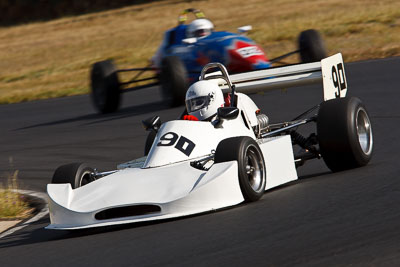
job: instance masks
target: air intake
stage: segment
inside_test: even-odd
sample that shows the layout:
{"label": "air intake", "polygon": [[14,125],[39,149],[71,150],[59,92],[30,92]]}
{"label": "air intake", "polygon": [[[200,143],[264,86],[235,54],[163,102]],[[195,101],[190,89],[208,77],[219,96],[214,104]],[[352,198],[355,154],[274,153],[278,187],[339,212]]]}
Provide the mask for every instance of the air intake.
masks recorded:
{"label": "air intake", "polygon": [[161,209],[160,207],[156,205],[136,205],[132,206],[128,206],[113,208],[101,211],[96,214],[95,217],[96,220],[104,220],[115,219],[119,218],[137,216],[148,215],[158,213],[162,210]]}

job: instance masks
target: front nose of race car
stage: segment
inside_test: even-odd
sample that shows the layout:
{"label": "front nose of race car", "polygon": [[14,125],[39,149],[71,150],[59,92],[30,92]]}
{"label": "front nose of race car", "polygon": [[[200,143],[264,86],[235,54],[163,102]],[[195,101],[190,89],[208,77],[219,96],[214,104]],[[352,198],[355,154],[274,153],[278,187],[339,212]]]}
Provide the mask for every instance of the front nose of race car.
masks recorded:
{"label": "front nose of race car", "polygon": [[48,204],[50,212],[50,225],[45,228],[48,229],[72,229],[78,225],[88,225],[93,224],[94,218],[92,212],[76,212],[73,210],[68,208],[69,206],[68,202],[73,196],[73,191],[70,184],[61,184],[55,185],[49,184],[47,190],[49,195],[48,200]]}
{"label": "front nose of race car", "polygon": [[95,210],[79,211],[68,203],[73,198],[74,192],[69,184],[50,185],[47,192],[50,192],[48,202],[50,213],[50,225],[45,228],[50,229],[78,229],[90,227],[116,224],[120,223],[124,218],[147,219],[156,216],[160,216],[162,213],[161,206],[154,204],[140,204],[116,206]]}
{"label": "front nose of race car", "polygon": [[210,170],[206,171],[195,169],[187,161],[162,167],[142,169],[138,168],[127,168],[78,188],[72,189],[70,184],[48,184],[47,189],[51,223],[46,229],[77,229],[125,223],[147,221],[188,215],[234,205],[243,201],[237,176],[237,162],[231,162],[215,164]]}
{"label": "front nose of race car", "polygon": [[[77,229],[98,226],[118,224],[125,220],[138,221],[144,221],[165,214],[169,209],[162,208],[163,204],[185,196],[193,185],[188,182],[183,181],[184,175],[177,175],[175,180],[170,168],[165,168],[145,170],[137,168],[132,169],[128,168],[102,178],[79,188],[73,189],[70,184],[48,184],[47,189],[51,224],[45,228],[50,229]],[[199,176],[199,172],[194,172],[185,180],[190,181]],[[172,188],[175,184],[176,188]]]}
{"label": "front nose of race car", "polygon": [[229,59],[228,68],[230,72],[237,73],[250,71],[254,70],[270,68],[270,64],[263,50],[258,45],[240,40],[236,40],[229,50],[228,49]]}

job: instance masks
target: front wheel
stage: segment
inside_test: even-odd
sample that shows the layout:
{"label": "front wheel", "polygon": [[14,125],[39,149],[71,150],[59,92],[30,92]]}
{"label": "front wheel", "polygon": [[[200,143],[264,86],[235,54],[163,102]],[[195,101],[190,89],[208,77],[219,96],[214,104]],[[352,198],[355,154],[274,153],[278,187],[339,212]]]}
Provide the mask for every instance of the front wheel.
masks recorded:
{"label": "front wheel", "polygon": [[183,63],[179,57],[173,56],[169,56],[162,60],[160,77],[161,89],[164,100],[172,107],[180,106],[185,104],[185,97],[188,86],[188,78],[187,71]]}
{"label": "front wheel", "polygon": [[311,29],[301,32],[298,38],[298,46],[300,53],[301,63],[308,63],[313,62],[320,61],[325,58],[326,58],[327,54],[323,39],[318,31],[313,29]]}
{"label": "front wheel", "polygon": [[83,186],[94,181],[95,180],[93,176],[94,170],[93,168],[84,163],[72,163],[70,164],[63,165],[57,168],[53,176],[51,183],[55,184],[70,183],[73,189]]}
{"label": "front wheel", "polygon": [[266,182],[266,170],[263,156],[260,148],[256,142],[250,137],[243,136],[241,137],[235,137],[222,140],[217,146],[215,154],[215,163],[231,161],[235,160],[238,164],[238,172],[240,188],[246,202],[251,202],[256,201],[261,198],[265,190]]}
{"label": "front wheel", "polygon": [[90,79],[91,81],[91,96],[93,103],[97,110],[101,113],[109,113],[113,112],[117,110],[120,104],[120,85],[117,73],[116,67],[111,60],[106,60],[104,61],[96,62],[92,67]]}
{"label": "front wheel", "polygon": [[334,172],[360,167],[366,165],[370,160],[372,156],[373,146],[373,139],[372,128],[368,113],[361,100],[355,97],[347,97],[345,98],[338,98],[326,101],[321,104],[318,114],[317,123],[317,133],[319,144],[321,154],[327,166]]}

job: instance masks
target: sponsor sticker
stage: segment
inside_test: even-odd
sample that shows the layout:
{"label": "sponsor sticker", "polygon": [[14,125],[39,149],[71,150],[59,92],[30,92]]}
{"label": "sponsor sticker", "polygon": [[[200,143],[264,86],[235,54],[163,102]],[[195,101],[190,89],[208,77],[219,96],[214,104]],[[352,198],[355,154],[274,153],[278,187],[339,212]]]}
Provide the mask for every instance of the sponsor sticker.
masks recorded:
{"label": "sponsor sticker", "polygon": [[247,46],[249,47],[245,47],[237,49],[236,52],[240,54],[243,58],[247,58],[253,56],[263,55],[263,53],[260,48],[259,48],[256,46]]}

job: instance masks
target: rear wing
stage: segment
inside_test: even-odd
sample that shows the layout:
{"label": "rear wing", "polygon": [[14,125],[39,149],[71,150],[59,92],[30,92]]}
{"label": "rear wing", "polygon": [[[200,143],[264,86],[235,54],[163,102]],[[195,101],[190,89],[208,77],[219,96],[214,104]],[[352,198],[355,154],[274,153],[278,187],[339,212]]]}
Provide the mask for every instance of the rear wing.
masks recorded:
{"label": "rear wing", "polygon": [[[237,74],[229,75],[230,82],[235,86],[235,91],[247,94],[286,88],[295,87],[319,83],[322,81],[323,85],[324,101],[335,98],[345,97],[347,92],[347,83],[342,56],[340,53],[324,59],[319,62],[309,63],[255,71]],[[200,78],[216,81],[224,93],[231,91],[228,85],[229,81],[221,78],[221,72],[216,72],[205,74],[208,69],[213,68],[212,63],[209,68],[204,68]]]}

